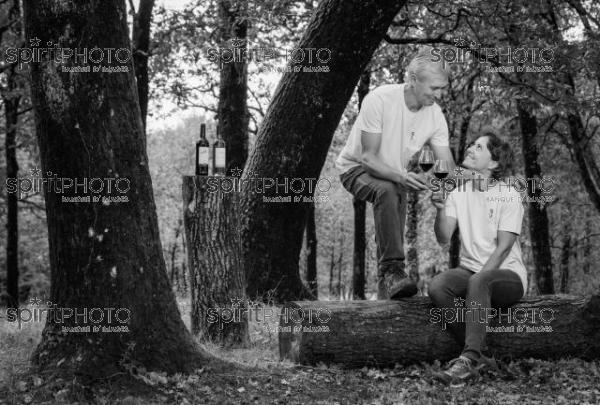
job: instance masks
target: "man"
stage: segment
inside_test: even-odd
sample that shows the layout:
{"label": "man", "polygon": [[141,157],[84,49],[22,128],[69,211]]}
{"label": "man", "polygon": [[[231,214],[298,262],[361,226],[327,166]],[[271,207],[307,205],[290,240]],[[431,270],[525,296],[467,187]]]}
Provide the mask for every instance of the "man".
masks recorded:
{"label": "man", "polygon": [[[443,201],[443,191],[433,193],[431,200],[437,211],[434,228],[437,240],[442,244],[447,243],[458,225],[461,243],[460,266],[441,273],[433,279],[429,288],[429,294],[436,307],[463,310],[464,322],[449,323],[448,328],[463,349],[460,357],[451,361],[446,370],[435,375],[445,381],[462,381],[474,376],[480,368],[488,365],[495,366],[495,362],[486,352],[485,339],[488,314],[492,314],[491,308],[507,307],[517,302],[527,289],[527,274],[523,261],[519,242],[517,238],[521,231],[524,210],[519,193],[503,181],[511,172],[514,157],[509,145],[492,132],[486,132],[469,147],[462,166],[474,173],[476,177],[456,188]],[[465,308],[456,307],[457,299],[465,301]]]}
{"label": "man", "polygon": [[442,89],[448,84],[448,73],[442,64],[432,62],[431,48],[426,48],[408,64],[405,84],[383,85],[369,93],[363,101],[360,112],[354,124],[346,144],[336,161],[336,166],[343,172],[340,176],[343,186],[358,199],[372,203],[374,212],[378,265],[378,299],[400,298],[414,295],[417,291],[416,283],[407,276],[405,271],[403,242],[406,213],[406,190],[420,191],[428,189],[425,175],[406,171],[410,158],[429,142],[437,159],[447,160],[453,169],[454,162],[449,148],[447,124],[440,107],[434,101],[440,97]]}

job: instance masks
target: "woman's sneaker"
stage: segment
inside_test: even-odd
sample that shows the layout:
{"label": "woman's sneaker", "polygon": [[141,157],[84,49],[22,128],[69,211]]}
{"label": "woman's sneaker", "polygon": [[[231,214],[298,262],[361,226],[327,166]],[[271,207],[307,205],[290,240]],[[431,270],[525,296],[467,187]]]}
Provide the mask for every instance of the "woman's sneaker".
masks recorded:
{"label": "woman's sneaker", "polygon": [[474,377],[478,374],[478,370],[476,362],[465,356],[461,356],[450,361],[444,371],[434,373],[435,377],[446,383],[450,383],[454,382],[458,383],[466,381]]}
{"label": "woman's sneaker", "polygon": [[496,372],[500,371],[499,370],[498,364],[493,356],[487,356],[482,354],[477,363],[477,369],[480,371],[486,370],[486,371],[490,370]]}

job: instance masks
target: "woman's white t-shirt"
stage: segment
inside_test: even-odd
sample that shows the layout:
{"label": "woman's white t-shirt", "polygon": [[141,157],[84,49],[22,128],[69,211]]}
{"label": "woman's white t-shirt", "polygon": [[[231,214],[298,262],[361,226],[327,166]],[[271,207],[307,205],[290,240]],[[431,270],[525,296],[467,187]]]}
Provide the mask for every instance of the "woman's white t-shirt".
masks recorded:
{"label": "woman's white t-shirt", "polygon": [[[479,191],[471,180],[449,192],[445,204],[445,216],[457,218],[460,234],[461,246],[460,265],[474,272],[480,271],[497,246],[497,237],[498,231],[506,231],[519,235],[521,231],[524,211],[521,194],[505,182],[488,183],[484,191]],[[508,255],[499,268],[511,270],[518,274],[523,284],[523,291],[527,292],[527,272],[523,262],[520,244],[517,238]]]}

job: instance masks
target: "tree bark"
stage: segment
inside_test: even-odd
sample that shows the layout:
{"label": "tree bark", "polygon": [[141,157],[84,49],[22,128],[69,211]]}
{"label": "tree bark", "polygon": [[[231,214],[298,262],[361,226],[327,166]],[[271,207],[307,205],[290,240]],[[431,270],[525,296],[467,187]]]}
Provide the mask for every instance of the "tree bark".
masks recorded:
{"label": "tree bark", "polygon": [[133,56],[137,87],[143,127],[146,128],[146,124],[149,98],[149,75],[150,39],[152,15],[154,0],[140,0],[138,10],[135,14],[133,24]]}
{"label": "tree bark", "polygon": [[[6,178],[17,178],[19,169],[17,158],[17,144],[16,140],[18,127],[19,114],[18,110],[20,105],[22,88],[16,70],[16,65],[13,64],[7,68],[5,75],[5,85],[2,89],[2,99],[4,104],[5,120],[5,140]],[[19,193],[7,193],[7,210],[6,227],[7,231],[6,250],[6,286],[7,300],[6,304],[8,308],[19,308],[19,251],[18,247],[19,241],[18,206]],[[21,19],[19,0],[13,0],[8,13],[9,23]],[[17,21],[10,30],[15,36],[18,43],[21,39],[21,23]],[[0,36],[3,37],[4,32]]]}
{"label": "tree bark", "polygon": [[[464,98],[463,104],[464,103],[470,106],[463,118],[460,125],[459,140],[455,155],[455,161],[457,165],[463,162],[466,149],[469,126],[474,113],[479,108],[473,106],[474,98],[474,85],[476,79],[481,75],[475,74],[468,79],[468,83],[464,86],[465,90],[464,92],[460,92],[457,98],[457,93],[453,92],[450,93],[453,97],[455,101],[460,102],[458,98],[463,94]],[[457,226],[451,237],[449,249],[449,268],[455,268],[459,266],[460,262],[460,251],[461,247],[460,236],[460,230]],[[455,125],[451,125],[452,131],[454,134]]]}
{"label": "tree bark", "polygon": [[421,206],[419,200],[419,196],[418,192],[413,192],[409,191],[407,194],[408,199],[407,204],[408,208],[407,212],[406,231],[407,250],[406,259],[406,269],[408,274],[417,284],[419,280],[419,275],[418,234],[418,228],[419,218],[421,214]]}
{"label": "tree bark", "polygon": [[307,248],[306,267],[307,271],[306,276],[308,287],[313,296],[316,298],[318,297],[318,284],[317,261],[317,241],[315,217],[315,203],[310,201],[307,219],[306,232],[306,244]]}
{"label": "tree bark", "polygon": [[[590,199],[600,213],[600,168],[597,163],[594,155],[593,148],[588,147],[589,140],[585,130],[585,126],[581,117],[577,109],[578,104],[575,95],[577,91],[575,84],[575,76],[570,65],[571,61],[566,59],[564,68],[559,71],[556,76],[559,83],[566,85],[566,96],[571,106],[567,110],[567,123],[569,130],[569,136],[562,139],[571,152],[577,165],[578,165],[583,182]],[[552,2],[547,1],[546,18],[550,25],[553,32],[558,33],[559,29]],[[558,43],[563,43],[562,38],[554,33],[554,39]],[[597,80],[600,85],[600,67],[597,70]]]}
{"label": "tree bark", "polygon": [[329,280],[329,299],[332,299],[334,296],[334,286],[333,282],[334,278],[335,260],[335,246],[336,245],[332,244],[331,255],[330,259]]}
{"label": "tree bark", "polygon": [[[2,93],[5,115],[5,126],[6,130],[5,141],[6,167],[6,174],[7,178],[17,178],[19,170],[16,153],[17,147],[16,140],[18,124],[18,110],[21,98],[16,81],[16,66],[9,67],[6,73],[6,88]],[[10,308],[18,308],[19,304],[19,269],[18,250],[19,239],[18,216],[18,193],[7,193],[7,213],[6,226],[7,230],[6,259],[6,287],[8,298],[7,306]]]}
{"label": "tree bark", "polygon": [[569,266],[571,251],[571,239],[568,230],[563,234],[563,244],[561,250],[560,274],[561,278],[560,291],[562,293],[568,293],[569,275]]}
{"label": "tree bark", "polygon": [[[459,143],[456,155],[456,163],[459,164],[464,160],[464,156],[466,149],[468,129],[473,112],[472,108],[468,114],[464,117],[460,127],[460,132]],[[459,266],[460,262],[460,250],[461,246],[460,237],[460,231],[458,225],[451,237],[449,251],[449,268],[455,268]],[[468,96],[472,104],[473,96],[472,85],[467,87]]]}
{"label": "tree bark", "polygon": [[[281,182],[304,178],[305,189],[298,194],[311,197],[315,190],[308,187],[309,179],[318,179],[336,127],[355,85],[393,18],[405,2],[388,0],[381,1],[369,0],[325,0],[320,3],[296,49],[315,49],[311,64],[307,54],[303,60],[295,63],[290,60],[290,67],[302,70],[286,72],[280,82],[258,133],[256,143],[244,172],[244,178],[253,174]],[[310,292],[303,286],[299,275],[298,264],[307,209],[303,203],[275,204],[263,204],[262,194],[247,192],[244,199],[243,251],[248,283],[248,294],[252,297],[271,289],[276,289],[276,300],[283,301],[310,296]],[[329,72],[308,72],[315,67],[329,68]],[[325,48],[329,49],[319,53],[321,63],[317,63],[316,52]],[[275,190],[271,188],[264,194],[272,196]]]}
{"label": "tree bark", "polygon": [[243,269],[241,261],[241,245],[239,229],[239,200],[239,193],[211,192],[211,184],[232,178],[197,176],[184,176],[182,189],[184,226],[186,235],[191,291],[191,317],[192,333],[200,335],[201,339],[210,341],[227,346],[245,345],[249,340],[247,318],[243,310],[245,301]]}
{"label": "tree bark", "polygon": [[[429,298],[416,297],[399,301],[364,301],[342,302],[328,301],[292,302],[285,305],[280,316],[279,350],[281,358],[296,361],[303,364],[336,363],[349,367],[406,365],[437,360],[444,361],[457,357],[462,349],[455,341],[447,330],[442,330],[438,309],[432,309]],[[589,359],[600,358],[600,296],[585,298],[566,295],[530,297],[522,300],[511,309],[511,322],[508,322],[508,311],[503,312],[502,323],[495,319],[490,323],[489,327],[514,326],[514,331],[487,333],[486,342],[497,357],[523,358],[530,357],[546,359],[574,356]],[[518,331],[518,326],[535,327],[550,327],[553,331],[549,332]]]}
{"label": "tree bark", "polygon": [[592,238],[589,236],[592,234],[592,230],[590,222],[588,221],[585,226],[585,234],[586,238],[583,242],[583,255],[584,261],[582,266],[582,270],[585,275],[589,274],[591,266],[590,265],[592,250]]}
{"label": "tree bark", "polygon": [[[536,283],[540,294],[554,294],[554,284],[552,264],[552,256],[550,246],[550,237],[547,205],[541,201],[542,195],[541,188],[537,185],[532,191],[532,186],[527,186],[527,194],[532,200],[528,205],[529,229],[535,272]],[[542,178],[542,172],[538,160],[539,155],[536,140],[538,128],[537,119],[531,113],[523,100],[517,99],[517,107],[521,132],[524,165],[526,178],[531,179]]]}
{"label": "tree bark", "polygon": [[356,299],[362,300],[366,299],[365,292],[366,277],[365,270],[366,233],[365,227],[366,219],[366,203],[359,199],[353,196],[354,224],[354,238],[353,261],[353,273],[352,282],[353,298]]}
{"label": "tree bark", "polygon": [[[114,57],[110,63],[105,59],[95,66],[126,68],[127,72],[64,72],[62,67],[83,66],[83,61],[71,58],[61,66],[42,53],[44,60],[31,63],[31,86],[42,171],[47,176],[56,175],[79,183],[79,187],[69,187],[63,182],[62,193],[55,192],[55,187],[44,187],[48,227],[51,280],[50,301],[56,309],[71,309],[79,317],[62,317],[61,311],[48,318],[33,360],[42,371],[58,371],[101,379],[122,370],[121,365],[131,362],[152,370],[175,372],[190,371],[204,362],[206,356],[198,350],[183,323],[168,280],[159,233],[156,209],[144,143],[145,139],[131,58],[123,51],[120,55],[127,60],[121,64]],[[25,5],[26,38],[40,38],[43,47],[48,40],[57,40],[60,48],[97,48],[130,49],[125,4],[119,0],[99,0],[84,2],[47,0],[36,1],[26,0]],[[108,333],[67,333],[64,328],[77,326],[127,327],[128,331]],[[100,202],[65,202],[64,197],[103,197]],[[99,192],[98,180],[104,180]],[[85,179],[89,187],[81,187]],[[89,317],[80,315],[89,310]],[[120,197],[120,202],[110,198]]]}
{"label": "tree bark", "polygon": [[[552,255],[550,247],[550,236],[547,206],[543,200],[541,187],[538,183],[532,184],[528,180],[526,193],[531,200],[528,204],[527,212],[529,219],[529,231],[532,248],[532,253],[535,269],[534,273],[537,287],[540,294],[551,294],[555,292],[552,263]],[[516,104],[519,126],[521,134],[523,159],[526,179],[542,179],[542,168],[538,162],[539,156],[537,143],[538,127],[537,119],[533,113],[533,102],[517,96]],[[509,43],[513,46],[520,46],[520,42],[525,34],[524,27],[517,22],[512,21],[508,26],[507,32]],[[532,75],[524,73],[516,73],[516,77],[523,82],[528,82]],[[511,5],[515,8],[521,7],[514,1]],[[540,15],[540,10],[532,10],[535,15]]]}
{"label": "tree bark", "polygon": [[[248,122],[247,99],[247,62],[242,58],[237,57],[235,61],[221,62],[220,71],[218,112],[218,128],[226,144],[226,172],[228,176],[239,176],[246,163],[248,152]],[[243,55],[247,47],[247,3],[242,0],[218,0],[220,25],[219,29],[221,46],[231,48]]]}
{"label": "tree bark", "polygon": [[[366,232],[366,202],[353,197],[354,220],[354,238],[353,261],[353,267],[352,290],[354,299],[366,299],[365,292],[366,275],[365,270]],[[365,97],[369,92],[371,73],[368,67],[366,68],[360,76],[359,82],[357,90],[359,106],[359,112]]]}

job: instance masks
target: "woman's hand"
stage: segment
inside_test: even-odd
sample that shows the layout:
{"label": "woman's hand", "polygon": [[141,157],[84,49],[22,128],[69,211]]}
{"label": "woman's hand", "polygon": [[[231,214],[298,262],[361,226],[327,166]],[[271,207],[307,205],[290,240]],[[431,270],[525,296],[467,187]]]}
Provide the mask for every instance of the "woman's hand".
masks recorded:
{"label": "woman's hand", "polygon": [[436,209],[440,210],[444,208],[445,202],[446,192],[443,190],[438,191],[432,192],[431,198],[430,198],[432,203]]}

